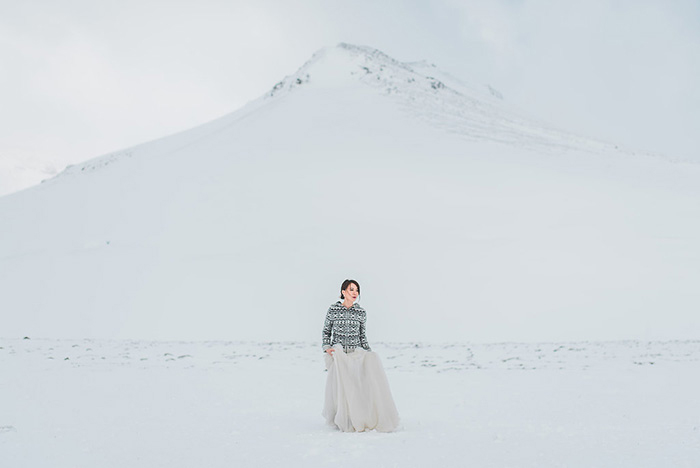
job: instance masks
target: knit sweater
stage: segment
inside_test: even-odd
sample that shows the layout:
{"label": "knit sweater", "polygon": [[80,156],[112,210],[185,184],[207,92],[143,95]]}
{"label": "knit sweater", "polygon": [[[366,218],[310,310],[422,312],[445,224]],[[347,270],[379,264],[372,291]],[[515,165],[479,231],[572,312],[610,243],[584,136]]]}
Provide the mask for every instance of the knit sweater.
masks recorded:
{"label": "knit sweater", "polygon": [[353,304],[350,308],[346,308],[340,300],[329,307],[326,316],[322,333],[322,346],[324,351],[338,343],[342,344],[344,352],[351,352],[358,346],[363,348],[368,351],[372,351],[367,341],[365,333],[366,313],[364,309],[357,304]]}

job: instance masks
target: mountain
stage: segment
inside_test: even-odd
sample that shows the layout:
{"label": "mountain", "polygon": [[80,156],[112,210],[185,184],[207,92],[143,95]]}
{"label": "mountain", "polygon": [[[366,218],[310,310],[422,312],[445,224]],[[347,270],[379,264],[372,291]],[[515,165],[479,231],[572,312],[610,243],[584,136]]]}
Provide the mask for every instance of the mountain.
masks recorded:
{"label": "mountain", "polygon": [[183,339],[319,340],[326,308],[337,299],[342,280],[353,277],[361,284],[360,302],[367,312],[369,342],[398,340],[525,341],[610,339],[688,339],[700,336],[696,315],[700,301],[700,169],[695,165],[574,135],[516,113],[493,87],[467,84],[425,61],[402,63],[375,49],[343,43],[318,50],[303,66],[239,110],[196,128],[77,164],[39,185],[0,198],[0,306],[3,336]]}

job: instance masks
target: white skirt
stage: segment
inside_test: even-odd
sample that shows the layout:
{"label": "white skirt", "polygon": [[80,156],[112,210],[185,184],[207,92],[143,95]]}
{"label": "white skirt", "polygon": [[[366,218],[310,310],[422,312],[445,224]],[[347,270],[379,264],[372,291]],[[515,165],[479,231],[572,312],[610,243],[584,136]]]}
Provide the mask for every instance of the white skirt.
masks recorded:
{"label": "white skirt", "polygon": [[328,424],[335,426],[345,432],[376,430],[380,432],[392,432],[399,426],[399,416],[389,386],[388,380],[378,355],[372,351],[367,351],[360,347],[349,353],[344,352],[341,343],[332,347],[336,350],[331,357],[327,352],[324,357],[328,372],[325,395],[325,401],[322,415]]}

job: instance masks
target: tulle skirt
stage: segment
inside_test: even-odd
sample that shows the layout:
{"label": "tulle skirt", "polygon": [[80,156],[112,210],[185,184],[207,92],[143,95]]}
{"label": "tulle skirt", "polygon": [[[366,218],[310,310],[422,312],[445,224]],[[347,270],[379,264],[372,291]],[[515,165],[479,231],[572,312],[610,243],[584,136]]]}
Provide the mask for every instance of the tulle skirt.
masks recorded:
{"label": "tulle skirt", "polygon": [[359,347],[349,353],[344,352],[341,343],[332,347],[336,350],[332,356],[326,353],[324,357],[328,373],[326,385],[324,406],[322,414],[328,424],[335,426],[346,432],[376,430],[380,432],[392,432],[399,426],[399,416],[389,386],[388,380],[378,355],[374,352]]}

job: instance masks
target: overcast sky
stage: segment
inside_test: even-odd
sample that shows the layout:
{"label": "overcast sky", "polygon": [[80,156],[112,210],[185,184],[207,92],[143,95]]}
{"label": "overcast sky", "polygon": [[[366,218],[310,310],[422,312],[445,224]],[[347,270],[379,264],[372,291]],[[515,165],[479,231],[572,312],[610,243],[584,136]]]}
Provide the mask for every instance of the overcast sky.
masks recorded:
{"label": "overcast sky", "polygon": [[488,83],[500,91],[508,103],[533,116],[579,134],[700,161],[700,1],[598,0],[557,1],[449,0],[423,1],[312,0],[198,1],[16,1],[0,0],[0,160],[28,163],[52,163],[60,171],[64,166],[195,126],[236,109],[265,92],[304,63],[319,48],[343,42],[372,46],[401,61],[428,60],[446,71],[474,83]]}

